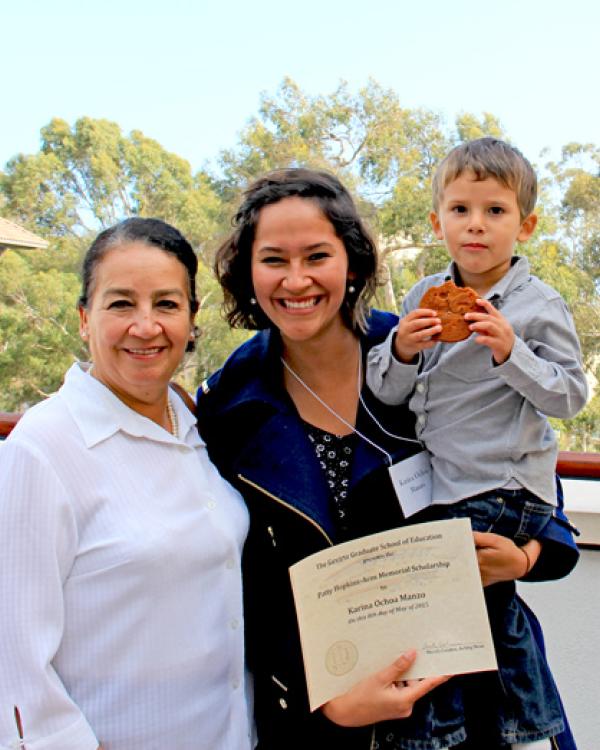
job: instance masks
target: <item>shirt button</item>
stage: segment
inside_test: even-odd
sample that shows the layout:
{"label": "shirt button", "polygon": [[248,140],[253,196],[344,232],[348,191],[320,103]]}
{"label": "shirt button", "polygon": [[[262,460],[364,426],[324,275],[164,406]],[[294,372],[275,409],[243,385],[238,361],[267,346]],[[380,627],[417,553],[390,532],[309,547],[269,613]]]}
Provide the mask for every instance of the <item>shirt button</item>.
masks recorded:
{"label": "shirt button", "polygon": [[240,680],[238,679],[234,679],[232,682],[232,684],[233,688],[237,690],[239,688],[240,684]]}
{"label": "shirt button", "polygon": [[233,569],[235,565],[235,564],[234,560],[230,558],[226,562],[226,568],[229,569]]}
{"label": "shirt button", "polygon": [[216,508],[216,502],[213,500],[209,500],[206,505],[206,507],[210,510],[212,510]]}
{"label": "shirt button", "polygon": [[235,618],[233,618],[230,622],[230,627],[234,630],[238,628],[239,626],[239,620],[238,620]]}
{"label": "shirt button", "polygon": [[417,392],[422,393],[424,392],[425,388],[425,387],[422,383],[418,383],[416,387]]}
{"label": "shirt button", "polygon": [[279,701],[279,703],[282,709],[287,709],[287,703],[285,699],[284,698],[280,698]]}

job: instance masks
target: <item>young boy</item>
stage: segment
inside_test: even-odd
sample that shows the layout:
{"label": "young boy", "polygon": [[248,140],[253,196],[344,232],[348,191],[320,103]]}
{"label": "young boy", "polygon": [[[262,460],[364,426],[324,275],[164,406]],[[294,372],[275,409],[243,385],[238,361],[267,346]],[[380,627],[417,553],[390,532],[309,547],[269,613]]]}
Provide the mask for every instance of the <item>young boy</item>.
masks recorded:
{"label": "young boy", "polygon": [[[433,470],[431,507],[413,518],[417,521],[470,516],[474,530],[495,532],[513,538],[520,547],[538,535],[556,507],[555,469],[558,443],[546,417],[572,418],[586,403],[587,387],[577,335],[566,305],[557,292],[530,274],[528,260],[513,254],[516,242],[525,242],[535,230],[537,181],[532,167],[517,149],[489,136],[455,147],[441,163],[433,180],[433,210],[430,216],[435,235],[446,243],[452,262],[446,271],[420,280],[405,298],[401,320],[386,342],[368,354],[367,384],[384,403],[408,402],[417,419],[417,434],[429,452]],[[513,582],[488,587],[486,594],[499,665],[497,721],[500,742],[520,748],[550,747],[548,739],[561,731],[560,711],[554,682],[537,651],[515,595]],[[451,279],[459,286],[469,286],[478,294],[479,311],[465,314],[472,335],[456,343],[435,342],[431,339],[443,329],[435,311],[418,307],[425,290]],[[524,549],[524,572],[529,572],[532,561]]]}

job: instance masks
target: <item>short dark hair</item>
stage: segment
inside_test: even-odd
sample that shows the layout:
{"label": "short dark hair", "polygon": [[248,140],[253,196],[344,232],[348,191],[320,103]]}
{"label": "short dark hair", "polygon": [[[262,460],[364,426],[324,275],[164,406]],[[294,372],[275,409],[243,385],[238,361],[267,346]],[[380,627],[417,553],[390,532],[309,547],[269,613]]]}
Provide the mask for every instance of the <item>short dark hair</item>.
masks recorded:
{"label": "short dark hair", "polygon": [[[184,265],[188,276],[191,314],[195,314],[199,306],[196,295],[196,278],[198,263],[197,258],[190,244],[178,230],[161,219],[134,217],[125,220],[99,233],[87,251],[83,261],[82,272],[82,291],[78,301],[78,307],[87,308],[93,293],[96,269],[108,251],[119,245],[136,242],[140,242],[152,247],[156,247],[176,257]],[[187,347],[188,351],[193,350],[193,341]]]}
{"label": "short dark hair", "polygon": [[481,181],[491,177],[515,192],[522,221],[533,212],[537,197],[537,178],[532,166],[519,150],[504,141],[491,137],[484,137],[463,143],[455,147],[440,163],[433,178],[433,207],[437,213],[444,190],[450,182],[455,180],[467,171],[473,172],[477,180]]}
{"label": "short dark hair", "polygon": [[365,329],[369,301],[377,286],[378,263],[376,246],[361,218],[351,195],[338,179],[330,173],[304,168],[291,168],[271,172],[255,181],[245,192],[243,201],[233,220],[235,230],[217,250],[214,267],[224,294],[223,308],[230,326],[255,330],[269,327],[271,323],[259,306],[251,304],[250,299],[254,296],[251,273],[251,250],[261,209],[289,197],[299,197],[314,201],[333,226],[347,253],[349,271],[353,273],[352,284],[356,291],[347,294],[341,311],[345,323],[352,329]]}

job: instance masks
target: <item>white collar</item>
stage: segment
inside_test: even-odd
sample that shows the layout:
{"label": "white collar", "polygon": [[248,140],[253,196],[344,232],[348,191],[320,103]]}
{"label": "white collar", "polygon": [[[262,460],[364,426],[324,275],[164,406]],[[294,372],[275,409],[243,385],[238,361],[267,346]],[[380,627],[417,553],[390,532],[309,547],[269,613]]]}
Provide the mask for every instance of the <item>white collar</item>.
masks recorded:
{"label": "white collar", "polygon": [[180,436],[175,437],[150,419],[133,410],[124,403],[104,384],[89,374],[89,364],[75,363],[66,373],[64,383],[58,394],[64,401],[83,437],[86,447],[91,448],[119,431],[135,437],[139,437],[165,443],[184,444],[190,447],[204,445],[197,431],[195,418],[177,394],[171,390],[172,405],[176,413]]}

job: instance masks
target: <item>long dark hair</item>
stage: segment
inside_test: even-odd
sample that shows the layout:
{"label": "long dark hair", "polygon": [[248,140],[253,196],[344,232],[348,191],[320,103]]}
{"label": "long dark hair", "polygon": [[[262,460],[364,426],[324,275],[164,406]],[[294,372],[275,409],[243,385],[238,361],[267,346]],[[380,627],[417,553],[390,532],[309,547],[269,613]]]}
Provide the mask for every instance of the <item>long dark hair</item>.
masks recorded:
{"label": "long dark hair", "polygon": [[343,243],[348,256],[349,271],[353,273],[352,284],[354,291],[347,294],[341,311],[345,323],[352,329],[365,329],[369,302],[377,285],[378,264],[376,246],[360,217],[351,195],[337,178],[330,173],[303,168],[290,168],[269,173],[255,181],[245,192],[243,201],[233,220],[235,229],[218,250],[215,259],[215,272],[224,292],[224,311],[231,326],[256,330],[271,326],[269,319],[257,305],[252,305],[250,301],[253,295],[251,268],[251,250],[261,209],[289,197],[299,197],[314,201],[333,226],[337,235]]}

